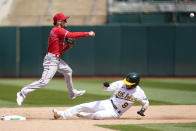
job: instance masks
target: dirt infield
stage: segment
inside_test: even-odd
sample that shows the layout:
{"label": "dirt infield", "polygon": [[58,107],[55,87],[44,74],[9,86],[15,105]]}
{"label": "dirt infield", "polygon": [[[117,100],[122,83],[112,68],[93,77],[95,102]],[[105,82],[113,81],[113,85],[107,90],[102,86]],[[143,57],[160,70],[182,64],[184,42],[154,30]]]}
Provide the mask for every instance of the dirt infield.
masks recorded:
{"label": "dirt infield", "polygon": [[[24,116],[28,119],[25,121],[19,121],[15,120],[9,121],[0,121],[0,130],[3,131],[12,131],[10,130],[19,131],[44,131],[42,130],[52,131],[56,130],[59,131],[63,131],[67,130],[74,131],[78,130],[83,131],[89,130],[98,131],[108,131],[111,129],[105,129],[100,127],[94,126],[97,124],[132,124],[155,123],[187,123],[196,122],[196,105],[180,105],[176,106],[150,106],[148,110],[146,112],[146,117],[140,118],[142,117],[137,116],[136,111],[140,109],[142,107],[138,106],[133,107],[125,113],[123,115],[120,119],[114,120],[89,120],[76,117],[73,118],[68,120],[53,120],[52,107],[48,107],[24,108],[0,108],[0,116],[9,115],[19,115]],[[54,107],[60,110],[62,110],[67,109],[63,107]]]}

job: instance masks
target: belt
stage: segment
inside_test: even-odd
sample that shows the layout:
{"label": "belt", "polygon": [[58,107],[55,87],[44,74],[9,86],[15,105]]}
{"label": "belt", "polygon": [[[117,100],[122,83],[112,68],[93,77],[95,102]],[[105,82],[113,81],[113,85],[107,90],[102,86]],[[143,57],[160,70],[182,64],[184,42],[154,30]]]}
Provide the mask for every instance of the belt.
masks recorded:
{"label": "belt", "polygon": [[50,56],[54,56],[58,58],[60,58],[60,55],[53,54],[48,52],[47,54]]}
{"label": "belt", "polygon": [[114,109],[117,110],[117,111],[120,115],[121,111],[119,110],[118,109],[116,105],[115,105],[112,99],[111,98],[111,102]]}

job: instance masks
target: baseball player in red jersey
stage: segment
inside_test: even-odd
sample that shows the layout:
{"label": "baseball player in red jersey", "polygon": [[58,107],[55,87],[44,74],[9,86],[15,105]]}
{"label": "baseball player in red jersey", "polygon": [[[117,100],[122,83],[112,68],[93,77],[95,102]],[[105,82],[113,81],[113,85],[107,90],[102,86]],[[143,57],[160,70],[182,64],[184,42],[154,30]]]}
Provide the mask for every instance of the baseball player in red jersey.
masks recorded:
{"label": "baseball player in red jersey", "polygon": [[63,28],[67,27],[67,22],[68,16],[64,16],[62,13],[58,13],[53,17],[54,25],[50,33],[48,41],[48,48],[47,53],[44,59],[43,64],[44,70],[42,74],[42,78],[38,81],[36,81],[26,86],[20,91],[17,94],[17,98],[16,100],[18,105],[21,106],[23,101],[29,93],[35,90],[45,86],[48,84],[53,77],[57,71],[63,74],[65,80],[67,84],[67,87],[69,91],[69,95],[70,99],[73,99],[84,94],[86,90],[79,91],[75,89],[74,89],[72,81],[72,70],[66,62],[61,59],[62,53],[69,49],[70,47],[69,45],[65,45],[65,38],[80,38],[89,36],[94,37],[95,35],[96,34],[92,31],[88,32],[70,32]]}

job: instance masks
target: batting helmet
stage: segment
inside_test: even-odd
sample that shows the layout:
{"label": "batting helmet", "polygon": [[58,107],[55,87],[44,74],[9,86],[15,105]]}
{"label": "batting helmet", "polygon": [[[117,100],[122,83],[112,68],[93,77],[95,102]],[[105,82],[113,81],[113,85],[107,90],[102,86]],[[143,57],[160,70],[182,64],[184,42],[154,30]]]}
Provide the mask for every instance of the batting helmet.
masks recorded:
{"label": "batting helmet", "polygon": [[129,73],[124,80],[124,83],[127,85],[131,85],[132,87],[136,87],[139,83],[140,81],[140,77],[138,73],[134,72],[130,73]]}

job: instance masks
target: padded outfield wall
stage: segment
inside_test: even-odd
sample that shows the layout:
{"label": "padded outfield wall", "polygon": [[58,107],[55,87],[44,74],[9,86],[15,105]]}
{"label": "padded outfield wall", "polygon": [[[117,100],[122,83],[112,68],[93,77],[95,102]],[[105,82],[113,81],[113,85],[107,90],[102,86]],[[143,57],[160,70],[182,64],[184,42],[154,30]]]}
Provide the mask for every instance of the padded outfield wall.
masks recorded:
{"label": "padded outfield wall", "polygon": [[[88,37],[79,39],[78,38],[76,48],[71,49],[64,53],[63,58],[72,68],[74,76],[100,76],[123,75],[133,71],[138,72],[144,76],[196,76],[196,51],[195,53],[196,45],[196,41],[195,37],[196,31],[196,25],[185,24],[171,25],[143,25],[139,24],[131,25],[114,25],[92,26],[71,26],[67,29],[73,32],[94,30],[96,34],[95,38]],[[1,41],[0,48],[0,77],[40,77],[43,69],[41,64],[46,53],[48,36],[52,26],[37,26],[35,27],[0,27],[0,37]]]}

